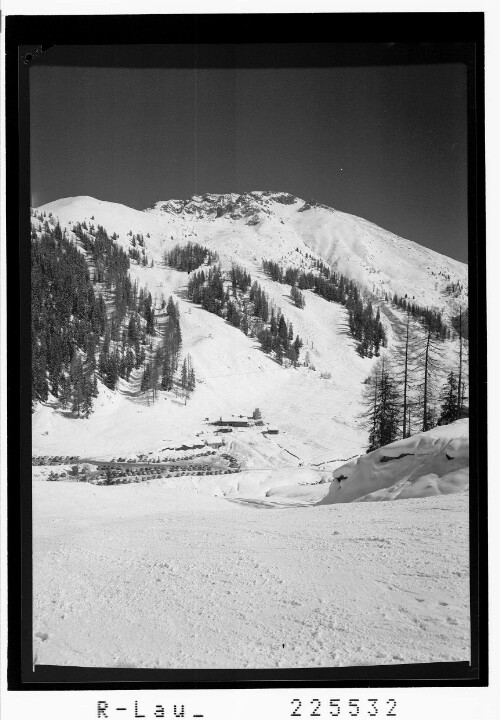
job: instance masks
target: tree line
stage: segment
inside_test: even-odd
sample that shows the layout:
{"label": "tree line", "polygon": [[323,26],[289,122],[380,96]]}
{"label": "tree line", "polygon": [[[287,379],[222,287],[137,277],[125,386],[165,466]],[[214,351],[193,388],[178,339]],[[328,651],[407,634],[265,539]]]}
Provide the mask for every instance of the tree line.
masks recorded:
{"label": "tree line", "polygon": [[203,269],[192,275],[188,282],[187,295],[194,303],[201,304],[204,309],[221,317],[247,335],[254,337],[258,340],[263,351],[272,355],[281,364],[285,364],[285,359],[295,366],[298,362],[303,342],[299,336],[295,336],[292,323],[287,322],[283,314],[272,306],[267,295],[257,281],[252,281],[250,274],[243,268],[235,264],[225,276],[219,265],[213,266],[206,273]]}
{"label": "tree line", "polygon": [[391,355],[383,354],[377,361],[365,382],[364,399],[365,411],[360,420],[368,431],[369,437],[368,452],[399,439],[409,437],[415,432],[426,431],[437,425],[447,424],[468,415],[465,379],[462,335],[460,335],[459,349],[455,367],[448,370],[446,381],[442,386],[442,372],[443,364],[441,335],[430,319],[424,327],[412,321],[412,315],[408,307],[403,335],[397,342]]}
{"label": "tree line", "polygon": [[421,322],[425,328],[430,327],[432,332],[442,340],[451,339],[452,334],[450,328],[446,326],[443,321],[441,313],[433,308],[423,307],[412,301],[411,302],[406,294],[404,298],[395,294],[392,299],[394,305]]}
{"label": "tree line", "polygon": [[[166,305],[166,315],[161,342],[154,347],[152,342],[150,346],[149,358],[146,363],[141,383],[141,391],[145,393],[148,399],[153,402],[157,399],[159,390],[170,391],[174,388],[176,374],[179,366],[182,337],[180,326],[180,315],[178,303],[174,303],[172,296],[170,296]],[[191,361],[185,359],[182,368],[180,383],[183,390],[190,391],[194,390],[196,381]]]}
{"label": "tree line", "polygon": [[190,273],[206,263],[210,265],[218,262],[219,258],[217,253],[197,243],[188,242],[186,245],[182,246],[178,244],[173,247],[170,251],[165,251],[163,257],[165,264],[178,270]]}
{"label": "tree line", "polygon": [[31,279],[32,407],[38,401],[47,401],[49,394],[58,399],[62,408],[68,408],[79,417],[89,417],[98,391],[97,376],[111,389],[115,389],[120,377],[128,380],[133,369],[141,367],[145,363],[147,345],[155,334],[155,315],[151,294],[132,282],[129,275],[129,259],[121,247],[116,244],[117,235],[109,237],[103,227],[77,223],[74,228],[75,243],[59,225],[44,217],[38,228],[32,225],[31,240]]}
{"label": "tree line", "polygon": [[275,281],[292,285],[291,298],[298,307],[304,307],[306,302],[300,290],[309,289],[330,302],[334,302],[344,305],[348,311],[349,330],[352,336],[357,342],[357,351],[363,357],[378,356],[382,347],[386,347],[387,341],[386,334],[380,316],[380,310],[374,311],[371,301],[362,300],[360,288],[353,280],[349,280],[339,273],[333,272],[320,261],[315,261],[314,266],[318,272],[305,272],[296,268],[288,267],[283,269],[277,262],[262,260],[263,269]]}
{"label": "tree line", "polygon": [[71,404],[73,410],[79,414],[88,415],[92,407],[92,399],[96,394],[95,363],[95,351],[107,325],[106,305],[101,294],[95,294],[88,267],[83,256],[61,231],[60,225],[43,232],[40,238],[32,238],[31,247],[31,337],[32,403],[48,400],[49,393],[60,398],[63,405]]}

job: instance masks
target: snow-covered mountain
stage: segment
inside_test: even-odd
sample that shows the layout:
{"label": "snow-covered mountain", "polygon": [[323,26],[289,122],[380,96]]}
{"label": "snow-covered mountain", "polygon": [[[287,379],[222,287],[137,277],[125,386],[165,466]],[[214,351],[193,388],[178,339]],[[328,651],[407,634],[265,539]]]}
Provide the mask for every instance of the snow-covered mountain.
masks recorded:
{"label": "snow-covered mountain", "polygon": [[[290,299],[290,286],[272,281],[262,270],[262,259],[308,271],[317,259],[358,283],[380,308],[390,345],[404,315],[384,298],[406,295],[420,305],[437,308],[446,318],[454,315],[459,302],[466,304],[468,266],[390,233],[363,219],[281,192],[251,192],[242,194],[207,194],[183,200],[162,201],[143,211],[89,197],[64,198],[36,208],[38,213],[51,214],[70,233],[76,222],[103,226],[127,252],[131,247],[132,234],[142,234],[149,265],[131,262],[130,277],[152,293],[156,303],[172,294],[179,304],[183,355],[190,353],[198,381],[196,390],[186,405],[168,393],[159,393],[159,401],[151,405],[138,401],[138,386],[120,379],[119,392],[113,392],[102,386],[89,420],[76,419],[56,411],[51,404],[37,406],[33,421],[33,453],[75,453],[82,456],[158,450],[164,443],[196,436],[207,417],[214,419],[224,414],[248,414],[260,406],[267,421],[279,427],[280,434],[273,441],[256,431],[240,438],[235,432],[231,441],[246,467],[264,467],[341,462],[365,450],[367,433],[359,426],[363,383],[376,359],[360,356],[349,333],[346,307],[327,301],[307,289],[305,308],[298,308]],[[304,341],[302,356],[310,359],[309,367],[283,368],[261,350],[256,341],[217,316],[188,301],[186,294],[188,274],[164,265],[164,251],[189,242],[198,243],[218,253],[223,270],[229,270],[234,262],[248,270]],[[443,343],[443,373],[456,364],[457,342],[452,340]]]}
{"label": "snow-covered mountain", "polygon": [[[442,312],[446,325],[467,302],[467,267],[354,216],[285,193],[255,192],[163,201],[143,211],[88,197],[65,198],[37,208],[32,217],[32,295],[36,308],[32,377],[46,382],[33,407],[33,664],[141,668],[304,668],[470,660],[468,497],[468,420],[421,432],[419,388],[427,339],[416,313],[411,327],[418,354],[412,366],[416,412],[411,412],[411,436],[366,454],[369,430],[360,423],[368,377],[378,359],[361,348],[345,306],[356,294],[358,317],[370,307],[368,327],[384,328],[387,359],[404,332],[406,317],[393,295]],[[195,274],[173,268],[164,253],[191,242],[203,246],[200,269],[219,278],[219,308],[204,308],[187,289]],[[320,285],[303,285],[304,306],[293,299],[291,285],[273,280],[265,260],[321,279],[333,268],[355,283],[342,283],[343,297],[322,296]],[[266,353],[260,339],[272,323],[256,313],[256,296],[231,281],[233,263],[249,273],[274,314],[286,319],[285,331]],[[445,327],[434,358],[433,384],[442,387],[448,372],[460,367],[466,379],[467,346]],[[175,382],[164,390],[143,385],[149,362],[163,378],[175,321],[183,336]],[[196,374],[195,389],[189,393],[180,381],[182,359],[189,355]],[[303,342],[298,359],[276,353],[297,334]],[[94,402],[90,416],[80,418],[79,392]],[[233,325],[234,305],[251,327]],[[110,357],[116,370],[110,384],[108,374]],[[405,502],[373,502],[406,498]]]}
{"label": "snow-covered mountain", "polygon": [[[407,295],[420,305],[434,307],[446,313],[453,312],[460,299],[466,305],[468,281],[466,265],[383,229],[368,221],[312,201],[305,201],[287,193],[261,191],[238,194],[206,194],[183,200],[160,201],[143,211],[87,197],[64,198],[41,206],[39,210],[57,215],[63,223],[92,218],[111,232],[117,231],[125,244],[127,231],[151,233],[149,248],[152,253],[161,252],[171,242],[196,241],[218,251],[221,258],[255,266],[262,258],[300,265],[308,252],[375,293]],[[452,284],[460,286],[460,291],[452,293],[449,289]]]}

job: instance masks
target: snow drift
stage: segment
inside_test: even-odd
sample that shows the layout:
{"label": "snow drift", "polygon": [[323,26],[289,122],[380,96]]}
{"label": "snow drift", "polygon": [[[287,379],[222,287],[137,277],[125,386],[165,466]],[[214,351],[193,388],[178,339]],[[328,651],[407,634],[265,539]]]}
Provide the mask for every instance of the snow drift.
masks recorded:
{"label": "snow drift", "polygon": [[446,426],[439,426],[433,429],[393,443],[349,462],[336,469],[328,493],[318,504],[346,503],[356,501],[369,501],[403,499],[453,493],[468,489],[469,473],[469,430],[468,419],[463,419]]}

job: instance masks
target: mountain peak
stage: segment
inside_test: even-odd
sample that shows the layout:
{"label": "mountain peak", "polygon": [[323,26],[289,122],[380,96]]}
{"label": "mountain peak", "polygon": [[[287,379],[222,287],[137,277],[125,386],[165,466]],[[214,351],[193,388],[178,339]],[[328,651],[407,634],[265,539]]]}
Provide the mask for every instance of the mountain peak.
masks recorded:
{"label": "mountain peak", "polygon": [[166,242],[171,240],[181,244],[202,239],[230,263],[238,256],[239,261],[253,264],[263,258],[286,264],[299,247],[304,257],[310,252],[333,269],[381,296],[406,295],[418,304],[438,308],[447,314],[461,297],[465,301],[467,290],[467,266],[461,263],[386,230],[363,218],[342,212],[313,200],[304,200],[286,191],[270,190],[252,190],[239,193],[211,193],[197,194],[189,198],[160,201],[145,211],[110,202],[83,196],[62,199],[42,206],[39,210],[52,213],[72,227],[78,219],[100,224],[126,239],[132,233],[150,234],[149,253],[156,253],[155,262],[160,259]]}
{"label": "mountain peak", "polygon": [[174,214],[178,215],[182,214],[200,217],[215,218],[226,216],[232,219],[239,219],[252,216],[256,213],[262,212],[269,215],[271,203],[278,203],[282,205],[292,205],[300,203],[304,206],[304,201],[289,193],[281,191],[249,191],[241,193],[230,193],[224,194],[206,193],[202,195],[195,195],[187,199],[173,199],[166,201],[159,201],[146,211]]}

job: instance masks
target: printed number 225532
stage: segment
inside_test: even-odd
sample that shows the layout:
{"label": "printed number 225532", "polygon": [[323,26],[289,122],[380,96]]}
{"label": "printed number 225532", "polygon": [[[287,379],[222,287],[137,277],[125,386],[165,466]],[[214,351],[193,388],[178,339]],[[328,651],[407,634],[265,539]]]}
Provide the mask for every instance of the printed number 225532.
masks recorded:
{"label": "printed number 225532", "polygon": [[290,717],[336,717],[340,718],[345,717],[397,717],[396,710],[396,700],[392,698],[385,700],[381,700],[378,698],[370,698],[365,701],[356,698],[352,698],[341,701],[341,698],[334,698],[329,700],[328,707],[324,708],[325,703],[316,698],[311,699],[308,705],[301,700],[296,698],[291,701],[293,708]]}

